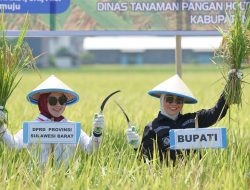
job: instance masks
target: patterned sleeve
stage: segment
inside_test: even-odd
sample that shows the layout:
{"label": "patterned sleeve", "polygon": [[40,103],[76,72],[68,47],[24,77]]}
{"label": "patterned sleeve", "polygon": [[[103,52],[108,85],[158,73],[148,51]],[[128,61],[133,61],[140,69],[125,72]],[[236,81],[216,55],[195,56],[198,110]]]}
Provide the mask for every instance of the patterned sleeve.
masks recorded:
{"label": "patterned sleeve", "polygon": [[153,158],[154,150],[154,146],[155,134],[153,130],[152,129],[152,123],[151,123],[147,125],[144,130],[141,146],[141,152],[144,158],[147,157],[145,158],[151,159]]}
{"label": "patterned sleeve", "polygon": [[208,127],[214,124],[225,116],[227,112],[228,108],[228,106],[226,104],[225,99],[223,95],[222,94],[214,107],[206,110],[204,109],[197,112],[198,117],[199,127]]}

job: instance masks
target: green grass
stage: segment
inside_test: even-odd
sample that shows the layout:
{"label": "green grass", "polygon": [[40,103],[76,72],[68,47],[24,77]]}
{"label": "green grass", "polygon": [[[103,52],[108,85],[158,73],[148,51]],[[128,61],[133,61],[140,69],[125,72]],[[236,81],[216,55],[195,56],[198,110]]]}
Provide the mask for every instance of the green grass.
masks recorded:
{"label": "green grass", "polygon": [[[144,126],[157,115],[159,108],[159,100],[147,95],[147,91],[176,73],[174,65],[164,66],[150,66],[145,67],[135,66],[124,67],[116,66],[88,66],[68,71],[52,69],[40,71],[41,78],[35,73],[27,72],[23,73],[23,79],[11,97],[7,105],[9,112],[9,130],[15,134],[22,126],[22,122],[34,119],[38,113],[37,107],[27,102],[25,98],[27,94],[51,74],[55,75],[80,94],[80,101],[76,104],[67,108],[64,114],[68,119],[81,122],[83,130],[90,135],[94,113],[98,111],[102,100],[111,92],[119,89],[123,91],[115,96],[107,103],[104,111],[105,117],[105,125],[103,141],[100,151],[91,155],[87,155],[78,150],[76,156],[72,159],[69,174],[65,176],[65,169],[62,167],[58,169],[51,168],[49,162],[44,173],[33,161],[26,150],[19,152],[9,150],[0,142],[0,189],[250,189],[250,147],[249,143],[250,135],[249,128],[250,124],[249,109],[249,103],[250,86],[246,85],[243,91],[243,106],[239,111],[236,106],[231,109],[231,121],[229,125],[229,114],[215,126],[220,127],[227,127],[228,148],[224,150],[203,150],[203,160],[198,160],[196,156],[191,160],[187,160],[183,163],[178,163],[176,167],[170,167],[162,166],[156,161],[149,165],[136,159],[136,153],[127,144],[124,132],[127,126],[125,118],[112,99],[117,100],[123,107],[132,121],[138,128],[140,136],[142,135]],[[219,70],[213,65],[206,66],[184,65],[183,70],[183,78],[199,101],[197,105],[185,105],[183,113],[212,107],[221,93],[225,83],[221,77]],[[246,76],[245,80],[250,82],[250,76]],[[245,74],[250,72],[245,70]]]}
{"label": "green grass", "polygon": [[[152,73],[163,72],[171,73],[169,74],[175,73],[175,65],[173,64],[156,64],[136,65],[124,65],[112,64],[106,65],[108,64],[99,65],[101,64],[87,64],[83,66],[75,68],[67,69],[67,72],[81,72],[88,73],[92,72],[97,73],[102,73],[106,74],[110,71],[112,74],[129,73],[135,73],[140,72],[138,73],[148,72]],[[203,65],[199,64],[184,64],[183,67],[183,72],[213,72],[218,70],[216,66],[211,64],[207,65],[207,64]],[[65,73],[65,69],[48,68],[46,69],[41,70],[42,73],[55,73],[53,72],[60,73]]]}

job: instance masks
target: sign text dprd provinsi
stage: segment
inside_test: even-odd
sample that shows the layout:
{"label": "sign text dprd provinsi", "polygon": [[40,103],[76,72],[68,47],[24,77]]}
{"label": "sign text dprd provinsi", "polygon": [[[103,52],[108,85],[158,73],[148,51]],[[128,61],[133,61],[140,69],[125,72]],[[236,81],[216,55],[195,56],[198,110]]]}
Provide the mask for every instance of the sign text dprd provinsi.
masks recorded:
{"label": "sign text dprd provinsi", "polygon": [[80,123],[76,122],[24,122],[23,125],[23,141],[25,144],[34,143],[39,143],[43,144],[52,143],[71,144],[75,144],[78,143],[81,131]]}

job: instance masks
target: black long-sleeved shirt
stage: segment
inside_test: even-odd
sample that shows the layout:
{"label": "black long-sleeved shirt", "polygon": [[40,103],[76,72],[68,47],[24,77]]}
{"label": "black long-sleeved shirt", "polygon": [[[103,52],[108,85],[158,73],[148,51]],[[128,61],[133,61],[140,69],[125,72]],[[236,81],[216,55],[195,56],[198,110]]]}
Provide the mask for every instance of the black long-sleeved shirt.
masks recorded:
{"label": "black long-sleeved shirt", "polygon": [[[198,122],[199,128],[203,128],[208,127],[214,124],[219,120],[225,116],[227,111],[228,107],[225,102],[224,96],[222,95],[214,107],[210,109],[205,110],[205,109],[192,113],[183,114],[179,114],[176,120],[173,120],[163,115],[159,111],[158,117],[156,118],[145,127],[143,136],[141,146],[142,155],[147,157],[148,159],[152,159],[154,152],[154,147],[158,148],[161,161],[166,158],[168,150],[170,153],[170,159],[174,161],[176,160],[177,156],[181,156],[183,151],[177,150],[172,150],[168,147],[170,147],[170,140],[169,133],[170,129],[178,129],[195,128],[195,117],[198,116]],[[185,153],[189,155],[189,150],[186,150]]]}

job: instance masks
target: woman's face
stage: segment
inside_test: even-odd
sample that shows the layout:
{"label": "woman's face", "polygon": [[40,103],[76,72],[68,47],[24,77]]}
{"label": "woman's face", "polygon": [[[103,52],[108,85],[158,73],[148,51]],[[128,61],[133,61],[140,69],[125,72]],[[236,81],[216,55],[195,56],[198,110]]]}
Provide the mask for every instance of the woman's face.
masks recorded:
{"label": "woman's face", "polygon": [[66,106],[67,98],[63,93],[52,92],[48,97],[47,104],[48,110],[50,114],[54,117],[60,117],[64,111]]}
{"label": "woman's face", "polygon": [[164,101],[163,106],[165,111],[168,115],[173,116],[177,115],[182,110],[183,106],[184,99],[183,98],[172,95],[165,95],[164,97]]}

